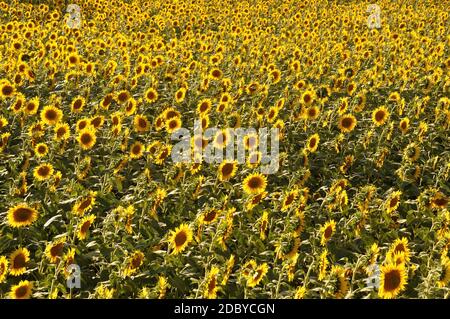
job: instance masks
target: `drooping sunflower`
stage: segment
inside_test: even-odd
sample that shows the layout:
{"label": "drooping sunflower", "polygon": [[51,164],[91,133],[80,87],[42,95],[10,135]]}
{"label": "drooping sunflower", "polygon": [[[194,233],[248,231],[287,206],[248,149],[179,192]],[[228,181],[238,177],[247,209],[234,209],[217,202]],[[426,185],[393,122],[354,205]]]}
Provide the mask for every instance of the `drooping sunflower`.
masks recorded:
{"label": "drooping sunflower", "polygon": [[96,218],[96,216],[92,214],[84,217],[83,217],[79,224],[77,234],[77,236],[79,240],[83,240],[86,238],[88,230],[93,223]]}
{"label": "drooping sunflower", "polygon": [[6,257],[4,256],[0,256],[0,283],[4,282],[6,278],[8,271],[8,261]]}
{"label": "drooping sunflower", "polygon": [[400,198],[402,194],[402,192],[400,191],[396,191],[392,193],[386,201],[385,204],[385,209],[388,214],[390,214],[396,211],[400,203]]}
{"label": "drooping sunflower", "polygon": [[28,249],[26,248],[19,248],[13,252],[10,256],[10,268],[9,273],[13,276],[19,276],[23,274],[26,270],[26,266],[29,260],[30,253]]}
{"label": "drooping sunflower", "polygon": [[129,276],[137,272],[137,271],[142,265],[145,257],[143,252],[137,250],[130,256],[124,270],[124,274],[125,276]]}
{"label": "drooping sunflower", "polygon": [[32,283],[27,280],[23,281],[20,281],[19,284],[12,286],[11,290],[10,291],[10,298],[15,299],[28,299],[31,297],[32,293]]}
{"label": "drooping sunflower", "polygon": [[335,297],[335,298],[340,299],[344,298],[347,293],[349,289],[349,286],[348,281],[345,274],[345,269],[341,266],[333,266],[331,270],[331,276],[335,278],[336,280],[334,289],[333,293]]}
{"label": "drooping sunflower", "polygon": [[267,262],[262,264],[256,267],[252,276],[249,277],[247,281],[247,286],[251,288],[251,287],[255,287],[260,283],[267,273],[269,269]]}
{"label": "drooping sunflower", "polygon": [[[445,257],[441,257],[441,271],[440,276],[437,283],[438,287],[446,287],[450,281],[450,260],[446,255]],[[0,259],[0,283],[1,281],[1,257]]]}
{"label": "drooping sunflower", "polygon": [[326,249],[324,249],[319,258],[319,272],[318,279],[319,281],[323,280],[326,276],[329,263],[328,258],[327,260],[328,250]]}
{"label": "drooping sunflower", "polygon": [[134,118],[133,122],[135,131],[139,133],[147,132],[150,128],[150,123],[145,115],[136,115]]}
{"label": "drooping sunflower", "polygon": [[144,153],[145,148],[143,144],[141,142],[137,141],[133,143],[130,148],[130,158],[134,159],[138,159],[142,157]]}
{"label": "drooping sunflower", "polygon": [[204,287],[203,297],[209,299],[213,299],[217,298],[217,293],[219,286],[218,288],[217,277],[219,272],[219,268],[216,266],[212,266],[212,267],[206,279],[205,288]]}
{"label": "drooping sunflower", "polygon": [[389,264],[381,266],[380,285],[378,293],[379,297],[389,299],[395,298],[405,289],[407,281],[407,272],[405,268],[404,264],[397,265],[393,264]]}
{"label": "drooping sunflower", "polygon": [[284,212],[288,210],[297,198],[299,193],[297,189],[294,189],[286,193],[283,199],[281,207],[281,211]]}
{"label": "drooping sunflower", "polygon": [[321,227],[321,245],[324,246],[328,241],[330,239],[336,228],[336,222],[333,220],[331,220],[327,222]]}
{"label": "drooping sunflower", "polygon": [[38,181],[43,181],[49,179],[52,175],[54,171],[53,167],[51,164],[47,163],[42,163],[44,164],[41,164],[34,169],[33,174],[34,178]]}
{"label": "drooping sunflower", "polygon": [[320,141],[320,138],[318,134],[317,133],[311,136],[310,136],[307,142],[307,149],[312,153],[316,152],[317,149]]}
{"label": "drooping sunflower", "polygon": [[84,197],[80,200],[76,202],[72,208],[72,212],[77,215],[80,216],[84,215],[85,213],[90,211],[93,207],[95,204],[96,200],[97,192],[93,191],[89,191],[89,192],[88,196]]}
{"label": "drooping sunflower", "polygon": [[50,260],[50,263],[55,263],[63,257],[63,252],[66,240],[66,238],[65,237],[61,237],[55,241],[50,243],[46,246],[45,253],[46,257]]}
{"label": "drooping sunflower", "polygon": [[220,181],[224,181],[228,180],[234,176],[235,176],[237,169],[237,162],[235,161],[229,161],[225,160],[219,165],[218,172],[219,179]]}
{"label": "drooping sunflower", "polygon": [[49,106],[45,106],[41,112],[40,111],[40,115],[42,122],[48,125],[54,125],[61,121],[61,120],[63,116],[63,112],[58,108],[54,106],[50,105]]}
{"label": "drooping sunflower", "polygon": [[442,209],[446,208],[449,202],[449,200],[447,196],[441,192],[440,193],[439,191],[435,193],[431,199],[431,207],[437,209]]}
{"label": "drooping sunflower", "polygon": [[372,112],[372,120],[376,126],[380,126],[384,124],[387,120],[390,114],[386,107],[384,106],[380,106],[382,107],[379,107]]}
{"label": "drooping sunflower", "polygon": [[79,131],[79,133],[77,137],[77,140],[79,144],[83,150],[88,150],[92,148],[95,144],[97,139],[95,134],[95,130],[91,127],[87,127]]}
{"label": "drooping sunflower", "polygon": [[338,126],[341,131],[341,132],[346,133],[353,131],[357,124],[357,120],[356,119],[353,115],[349,114],[345,114],[347,115],[343,115],[339,120],[339,122]]}
{"label": "drooping sunflower", "polygon": [[265,189],[267,185],[267,178],[261,174],[257,173],[256,173],[248,175],[244,180],[243,183],[243,189],[246,194],[251,195],[257,195],[263,192],[264,192]]}
{"label": "drooping sunflower", "polygon": [[170,247],[172,248],[172,254],[178,254],[185,250],[188,244],[192,241],[193,237],[193,233],[189,225],[187,224],[182,224],[174,230],[172,230],[169,236]]}
{"label": "drooping sunflower", "polygon": [[38,217],[38,213],[35,209],[30,207],[27,204],[23,203],[14,206],[9,209],[7,219],[8,217],[8,224],[13,227],[22,227],[31,225]]}

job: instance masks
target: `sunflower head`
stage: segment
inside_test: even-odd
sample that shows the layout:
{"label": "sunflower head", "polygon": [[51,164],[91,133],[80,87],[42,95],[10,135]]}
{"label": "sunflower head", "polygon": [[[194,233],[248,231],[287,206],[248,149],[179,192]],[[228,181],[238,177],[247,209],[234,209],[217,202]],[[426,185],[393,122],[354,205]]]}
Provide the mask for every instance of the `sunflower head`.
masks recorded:
{"label": "sunflower head", "polygon": [[22,227],[31,225],[37,219],[38,215],[37,211],[33,208],[29,207],[27,204],[23,203],[10,208],[8,211],[8,223],[13,227]]}

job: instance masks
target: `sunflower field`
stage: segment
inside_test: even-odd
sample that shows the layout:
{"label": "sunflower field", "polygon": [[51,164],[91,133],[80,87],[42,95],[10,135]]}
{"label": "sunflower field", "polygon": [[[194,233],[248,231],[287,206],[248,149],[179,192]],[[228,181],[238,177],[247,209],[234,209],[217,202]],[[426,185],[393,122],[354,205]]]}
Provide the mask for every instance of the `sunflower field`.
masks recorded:
{"label": "sunflower field", "polygon": [[[79,0],[31,1],[1,0],[0,9],[0,298],[450,298],[450,214],[448,207],[450,192],[450,25],[448,0],[282,0]],[[259,136],[246,136],[245,146],[254,161],[210,163],[204,161],[174,162],[170,156],[175,143],[170,136],[180,128],[192,129],[198,120],[203,128],[220,127],[222,136],[191,138],[190,145],[204,148],[210,143],[223,150],[227,128],[278,128],[279,170],[272,174],[260,173],[260,153],[253,149]],[[369,5],[377,4],[379,26],[372,27]],[[77,23],[70,24],[69,4],[79,7]]]}

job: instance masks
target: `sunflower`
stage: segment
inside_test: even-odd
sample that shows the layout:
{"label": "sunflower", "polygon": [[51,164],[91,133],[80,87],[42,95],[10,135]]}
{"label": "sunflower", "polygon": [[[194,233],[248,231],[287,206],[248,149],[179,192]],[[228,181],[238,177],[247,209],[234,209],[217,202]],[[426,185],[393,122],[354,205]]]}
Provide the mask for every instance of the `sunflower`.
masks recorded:
{"label": "sunflower", "polygon": [[253,134],[246,135],[243,140],[245,149],[248,150],[256,150],[258,146],[258,135],[255,133],[251,133]]}
{"label": "sunflower", "polygon": [[26,248],[20,248],[16,250],[10,255],[10,268],[9,273],[13,276],[19,276],[26,272],[26,265],[29,260],[30,253],[28,249]]}
{"label": "sunflower", "polygon": [[146,116],[144,115],[136,115],[134,118],[133,122],[135,131],[139,133],[147,132],[150,128],[150,124]]}
{"label": "sunflower", "polygon": [[314,102],[315,96],[314,92],[309,90],[308,90],[304,92],[301,97],[301,101],[304,105],[309,106]]}
{"label": "sunflower", "polygon": [[141,142],[137,141],[135,142],[134,142],[130,148],[130,158],[135,159],[141,158],[143,156],[145,147],[144,146]]}
{"label": "sunflower", "polygon": [[124,273],[125,276],[129,276],[135,273],[142,265],[145,257],[144,253],[138,250],[137,249],[129,258],[127,264],[125,268]]}
{"label": "sunflower", "polygon": [[127,102],[131,97],[131,95],[127,90],[123,90],[119,92],[118,92],[116,97],[118,105],[119,104],[123,104]]}
{"label": "sunflower", "polygon": [[165,126],[168,133],[172,133],[176,131],[180,128],[181,128],[182,122],[179,117],[174,117],[167,121]]}
{"label": "sunflower", "polygon": [[100,128],[104,123],[105,119],[104,116],[100,115],[97,115],[91,118],[90,117],[89,124],[92,126],[96,129]]}
{"label": "sunflower", "polygon": [[25,108],[24,109],[26,114],[29,115],[33,115],[37,113],[39,106],[39,99],[40,98],[36,97],[32,99],[25,104]]}
{"label": "sunflower", "polygon": [[372,120],[376,125],[377,126],[383,125],[387,120],[390,114],[389,113],[385,106],[381,106],[373,111],[372,114]]}
{"label": "sunflower", "polygon": [[380,285],[378,293],[379,297],[389,299],[394,298],[400,294],[405,288],[407,281],[407,272],[405,268],[404,264],[397,265],[393,264],[382,265],[381,268]]}
{"label": "sunflower", "polygon": [[273,123],[276,119],[278,115],[279,109],[275,106],[274,106],[270,108],[267,114],[267,120],[269,123]]}
{"label": "sunflower", "polygon": [[182,224],[174,230],[171,231],[169,237],[170,247],[173,249],[172,254],[178,254],[182,252],[192,240],[193,238],[193,234],[191,229],[190,229],[189,225],[185,224]]}
{"label": "sunflower", "polygon": [[158,99],[158,95],[157,91],[153,88],[149,88],[144,94],[145,100],[149,103],[154,103]]}
{"label": "sunflower", "polygon": [[250,152],[246,163],[247,167],[252,168],[256,167],[260,164],[262,156],[262,153],[258,151],[256,152]]}
{"label": "sunflower", "polygon": [[206,224],[210,224],[214,222],[220,214],[221,212],[220,210],[213,208],[212,209],[208,209],[202,214],[200,218],[200,222]]}
{"label": "sunflower", "polygon": [[256,267],[252,276],[249,277],[247,281],[247,286],[251,288],[254,287],[256,287],[261,281],[267,273],[269,268],[266,262]]}
{"label": "sunflower", "polygon": [[27,280],[23,281],[20,281],[19,284],[15,285],[11,288],[10,294],[10,298],[15,299],[28,299],[31,297],[32,293],[32,283],[31,283]]}
{"label": "sunflower", "polygon": [[400,121],[399,126],[400,131],[401,129],[402,134],[406,134],[407,130],[408,131],[410,124],[410,120],[408,118],[404,118]]}
{"label": "sunflower", "polygon": [[260,220],[260,224],[259,231],[261,240],[265,240],[267,235],[267,232],[269,224],[268,211],[264,211],[262,216]]}
{"label": "sunflower", "polygon": [[398,253],[403,253],[404,255],[405,262],[409,262],[411,254],[410,250],[408,246],[408,239],[404,237],[400,238],[402,239],[396,239],[392,245],[387,253],[387,257],[393,260],[393,256]]}
{"label": "sunflower", "polygon": [[210,112],[212,104],[210,99],[203,99],[198,103],[197,108],[197,112],[200,114],[206,114]]}
{"label": "sunflower", "polygon": [[77,236],[79,240],[83,240],[86,238],[87,234],[88,231],[91,225],[94,221],[96,218],[96,216],[92,214],[82,218],[80,222],[78,227]]}
{"label": "sunflower", "polygon": [[307,142],[307,147],[308,151],[312,153],[316,152],[317,149],[320,141],[320,138],[318,134],[317,133],[311,136],[310,136]]}
{"label": "sunflower", "polygon": [[331,220],[327,222],[321,227],[321,245],[324,246],[328,241],[330,239],[336,228],[336,222],[333,220]]}
{"label": "sunflower", "polygon": [[27,204],[23,203],[22,204],[18,204],[10,208],[8,211],[7,220],[8,218],[8,224],[13,227],[22,227],[31,225],[38,217],[38,213],[35,209],[30,207]]}
{"label": "sunflower", "polygon": [[431,199],[431,207],[437,209],[443,209],[447,207],[449,200],[442,192],[436,192]]}
{"label": "sunflower", "polygon": [[3,80],[1,81],[0,82],[0,97],[3,98],[9,98],[14,96],[15,92],[16,91],[14,86],[8,81],[7,80]]}
{"label": "sunflower", "polygon": [[320,109],[316,106],[311,106],[306,109],[306,113],[305,114],[307,119],[312,120],[313,120],[317,119],[320,114]]}
{"label": "sunflower", "polygon": [[50,243],[46,246],[45,253],[46,257],[50,260],[51,263],[55,263],[60,259],[63,257],[63,252],[66,240],[66,237],[62,237],[57,240],[51,243]]}
{"label": "sunflower", "polygon": [[186,94],[186,88],[183,87],[179,89],[175,94],[175,101],[178,103],[180,103],[184,101]]}
{"label": "sunflower", "polygon": [[89,191],[89,195],[76,202],[72,208],[72,212],[77,215],[80,216],[84,215],[85,213],[90,211],[93,207],[95,204],[96,200],[97,192],[93,191]]}
{"label": "sunflower", "polygon": [[319,261],[319,271],[318,280],[320,281],[324,279],[326,277],[328,265],[329,265],[329,262],[327,258],[328,250],[326,249],[320,254]]}
{"label": "sunflower", "polygon": [[235,161],[228,161],[224,160],[219,166],[218,171],[219,179],[220,181],[224,181],[228,180],[234,176],[235,176],[237,169],[237,162]]}
{"label": "sunflower", "polygon": [[71,106],[71,112],[76,113],[78,113],[82,112],[86,102],[84,98],[80,96],[78,96],[72,101]]}
{"label": "sunflower", "polygon": [[219,268],[213,265],[206,279],[206,283],[203,294],[203,297],[209,299],[213,299],[217,298],[217,292],[218,288],[217,281],[218,281],[217,276],[219,272]]}
{"label": "sunflower", "polygon": [[343,115],[339,120],[339,122],[338,126],[342,133],[348,133],[354,130],[355,126],[357,125],[357,121],[355,117],[354,116],[350,114],[345,114],[347,115]]}
{"label": "sunflower", "polygon": [[231,142],[229,131],[228,129],[224,129],[222,130],[218,130],[214,137],[213,143],[215,147],[221,149],[223,148]]}
{"label": "sunflower", "polygon": [[415,142],[408,144],[405,148],[403,152],[403,155],[404,159],[410,162],[414,162],[418,160],[420,156],[420,148]]}
{"label": "sunflower", "polygon": [[89,127],[83,129],[79,131],[77,138],[77,140],[79,144],[83,150],[88,150],[92,148],[95,144],[96,143],[96,139],[95,130]]}
{"label": "sunflower", "polygon": [[336,278],[335,288],[334,289],[333,293],[335,297],[335,298],[340,299],[344,298],[347,293],[349,289],[349,286],[348,281],[345,274],[346,273],[344,268],[340,266],[333,266],[331,270],[331,276],[335,278]]}
{"label": "sunflower", "polygon": [[70,136],[70,128],[68,124],[66,123],[57,123],[54,130],[55,134],[54,139],[58,141],[65,140],[67,140]]}
{"label": "sunflower", "polygon": [[390,214],[394,212],[398,207],[400,203],[400,199],[402,192],[400,191],[394,191],[389,197],[385,203],[385,208],[387,213]]}
{"label": "sunflower", "polygon": [[[441,273],[437,283],[438,287],[446,287],[450,281],[450,259],[446,256],[443,258],[441,258]],[[1,278],[1,257],[0,260],[0,282],[2,281]]]}
{"label": "sunflower", "polygon": [[251,195],[257,195],[263,193],[267,185],[267,178],[261,174],[255,173],[256,174],[251,174],[246,177],[243,182],[243,189],[246,194]]}
{"label": "sunflower", "polygon": [[54,171],[53,167],[51,164],[47,163],[43,163],[34,169],[33,174],[33,175],[37,181],[43,181],[49,179],[52,175]]}
{"label": "sunflower", "polygon": [[6,257],[4,256],[0,256],[0,283],[4,282],[6,278],[8,271],[8,261]]}
{"label": "sunflower", "polygon": [[63,112],[58,108],[54,106],[48,105],[50,106],[45,106],[41,112],[40,113],[40,117],[43,123],[47,124],[48,125],[54,125],[61,121],[63,114]]}
{"label": "sunflower", "polygon": [[284,197],[282,202],[281,211],[283,212],[287,211],[297,198],[299,193],[297,189],[295,189],[286,193]]}
{"label": "sunflower", "polygon": [[305,297],[306,293],[306,291],[307,291],[305,286],[299,286],[296,290],[295,292],[294,299],[303,299]]}
{"label": "sunflower", "polygon": [[217,68],[212,69],[209,73],[209,75],[210,79],[215,80],[219,80],[221,79],[223,74],[221,70]]}
{"label": "sunflower", "polygon": [[34,149],[35,154],[40,158],[44,157],[48,152],[48,146],[44,143],[37,143]]}

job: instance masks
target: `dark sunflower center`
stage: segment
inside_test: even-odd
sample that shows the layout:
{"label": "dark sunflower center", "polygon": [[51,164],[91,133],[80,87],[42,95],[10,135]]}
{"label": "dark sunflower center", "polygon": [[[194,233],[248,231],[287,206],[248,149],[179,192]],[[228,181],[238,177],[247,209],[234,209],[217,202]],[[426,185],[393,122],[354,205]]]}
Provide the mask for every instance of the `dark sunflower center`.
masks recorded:
{"label": "dark sunflower center", "polygon": [[87,221],[85,222],[84,222],[80,230],[80,232],[84,234],[85,233],[87,232],[89,228],[91,223],[89,222],[91,221]]}
{"label": "dark sunflower center", "polygon": [[59,243],[50,248],[50,253],[52,257],[57,257],[62,255],[63,249],[64,244],[63,243]]}
{"label": "dark sunflower center", "polygon": [[82,143],[82,144],[87,145],[92,142],[92,138],[90,134],[88,133],[84,133],[83,135],[82,133],[81,139],[80,139]]}
{"label": "dark sunflower center", "polygon": [[255,189],[258,188],[262,186],[262,180],[258,177],[254,177],[252,178],[248,181],[248,185],[251,189]]}
{"label": "dark sunflower center", "polygon": [[28,290],[26,286],[21,286],[15,290],[15,294],[17,298],[24,298],[22,297],[26,296]]}
{"label": "dark sunflower center", "polygon": [[384,290],[388,291],[392,291],[398,288],[400,284],[401,280],[401,276],[399,271],[397,270],[391,270],[385,274],[384,281]]}
{"label": "dark sunflower center", "polygon": [[32,214],[32,211],[28,208],[19,208],[14,211],[14,220],[18,222],[23,222],[27,221],[31,218]]}
{"label": "dark sunflower center", "polygon": [[224,176],[228,176],[232,173],[233,169],[233,164],[229,163],[226,163],[222,168],[222,173]]}
{"label": "dark sunflower center", "polygon": [[350,128],[352,126],[353,122],[353,120],[351,118],[347,117],[343,119],[341,123],[342,127],[346,128]]}
{"label": "dark sunflower center", "polygon": [[385,116],[385,112],[383,110],[379,110],[381,111],[376,112],[375,116],[375,120],[378,122],[382,121],[383,120]]}
{"label": "dark sunflower center", "polygon": [[175,243],[176,247],[180,247],[181,246],[186,242],[187,238],[186,232],[182,231],[175,236]]}
{"label": "dark sunflower center", "polygon": [[26,263],[25,255],[21,253],[22,254],[17,255],[14,259],[13,263],[13,267],[14,269],[18,269],[24,267],[25,267]]}
{"label": "dark sunflower center", "polygon": [[329,226],[325,229],[324,233],[324,237],[327,239],[331,237],[332,233],[332,228],[333,227]]}
{"label": "dark sunflower center", "polygon": [[51,121],[54,121],[57,117],[57,113],[53,110],[48,110],[45,114],[45,118]]}
{"label": "dark sunflower center", "polygon": [[41,166],[38,170],[38,175],[43,176],[43,177],[48,176],[50,172],[50,168],[48,166],[44,165],[45,166]]}

